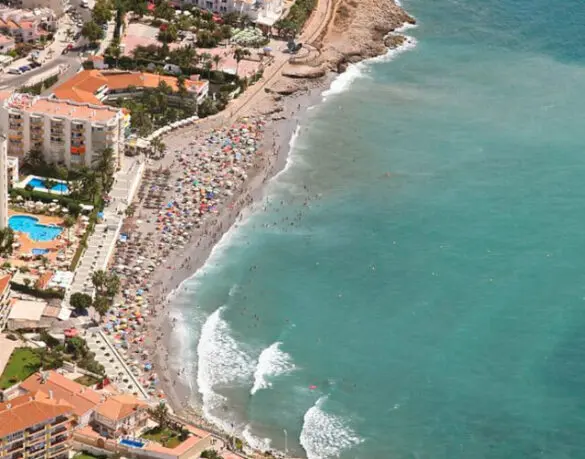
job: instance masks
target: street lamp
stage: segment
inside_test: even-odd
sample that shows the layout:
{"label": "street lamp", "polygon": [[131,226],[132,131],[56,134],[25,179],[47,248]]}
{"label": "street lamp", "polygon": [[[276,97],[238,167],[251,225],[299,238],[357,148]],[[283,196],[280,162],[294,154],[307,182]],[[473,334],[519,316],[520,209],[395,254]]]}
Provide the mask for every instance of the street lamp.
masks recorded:
{"label": "street lamp", "polygon": [[288,456],[288,436],[287,431],[288,430],[284,429],[283,430],[285,437],[285,456]]}

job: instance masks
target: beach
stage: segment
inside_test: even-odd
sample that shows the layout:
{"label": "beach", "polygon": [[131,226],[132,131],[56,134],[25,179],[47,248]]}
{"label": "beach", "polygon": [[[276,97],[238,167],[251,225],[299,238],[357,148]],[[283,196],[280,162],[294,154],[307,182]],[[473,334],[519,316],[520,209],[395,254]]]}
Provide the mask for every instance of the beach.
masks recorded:
{"label": "beach", "polygon": [[[213,430],[218,428],[204,419],[199,408],[190,404],[193,399],[192,390],[181,376],[183,369],[171,368],[168,361],[170,344],[176,320],[170,317],[173,296],[185,281],[204,265],[213,250],[230,229],[237,229],[238,223],[247,213],[257,211],[266,183],[287,166],[291,137],[302,127],[308,108],[322,102],[322,92],[328,89],[336,73],[329,71],[329,65],[339,70],[340,53],[336,52],[333,57],[314,63],[322,69],[320,78],[286,78],[282,75],[290,65],[285,61],[276,60],[265,72],[265,77],[236,100],[222,113],[198,122],[193,126],[172,132],[163,139],[167,150],[161,159],[146,159],[146,173],[134,204],[132,217],[127,220],[128,241],[119,245],[113,265],[123,267],[122,285],[125,303],[143,306],[146,330],[137,338],[129,337],[131,353],[142,353],[146,349],[151,357],[147,363],[148,367],[154,364],[153,374],[142,379],[156,384],[157,390],[151,389],[152,393],[167,400],[175,413],[200,426]],[[307,25],[305,36],[317,41],[320,48],[328,32],[337,33],[333,25],[334,11],[340,4],[330,0],[322,0]],[[382,47],[373,52],[368,46],[363,58],[374,56],[388,48]],[[145,260],[150,269],[147,273],[141,270]],[[304,73],[309,66],[294,67]],[[355,50],[351,50],[352,60],[356,59]],[[204,175],[207,181],[198,183]],[[330,56],[330,49],[322,56]]]}

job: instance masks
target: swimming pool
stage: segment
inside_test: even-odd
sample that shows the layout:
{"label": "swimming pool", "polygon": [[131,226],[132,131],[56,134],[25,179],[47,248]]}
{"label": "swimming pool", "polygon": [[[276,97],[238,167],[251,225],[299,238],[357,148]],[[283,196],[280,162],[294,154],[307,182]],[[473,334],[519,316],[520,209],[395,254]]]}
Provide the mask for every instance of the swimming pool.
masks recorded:
{"label": "swimming pool", "polygon": [[46,255],[48,252],[49,254],[49,249],[45,249],[33,248],[32,251],[32,255]]}
{"label": "swimming pool", "polygon": [[134,448],[140,448],[144,447],[145,443],[141,441],[134,439],[122,439],[121,441],[120,439],[120,444]]}
{"label": "swimming pool", "polygon": [[62,227],[45,225],[38,223],[38,219],[34,217],[21,215],[16,215],[9,218],[9,226],[15,231],[27,233],[32,240],[39,241],[49,241],[55,239],[63,231]]}
{"label": "swimming pool", "polygon": [[[43,190],[47,189],[43,180],[35,177],[29,180],[27,184],[28,185],[32,186],[35,190],[39,189],[43,189]],[[52,187],[51,191],[65,194],[69,193],[68,186],[64,183],[58,183]]]}

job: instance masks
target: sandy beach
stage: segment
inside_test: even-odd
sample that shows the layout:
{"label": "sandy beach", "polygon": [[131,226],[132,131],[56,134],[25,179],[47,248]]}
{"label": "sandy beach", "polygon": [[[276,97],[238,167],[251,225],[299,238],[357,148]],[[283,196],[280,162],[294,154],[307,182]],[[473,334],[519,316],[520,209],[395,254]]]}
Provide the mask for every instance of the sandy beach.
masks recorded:
{"label": "sandy beach", "polygon": [[[202,427],[214,430],[213,426],[204,420],[197,407],[188,403],[193,399],[190,388],[182,384],[181,369],[171,368],[168,363],[170,339],[175,325],[170,315],[173,293],[205,263],[214,247],[246,210],[254,211],[254,204],[262,199],[265,184],[286,166],[291,139],[298,126],[302,125],[308,108],[321,102],[321,95],[329,86],[336,74],[329,69],[339,70],[340,56],[337,52],[331,61],[319,59],[332,53],[320,53],[317,48],[326,45],[329,34],[339,40],[333,12],[344,0],[320,0],[302,35],[315,45],[308,55],[308,59],[318,58],[309,65],[291,66],[286,58],[276,59],[265,72],[263,79],[230,104],[224,112],[200,121],[192,126],[172,132],[163,140],[168,150],[161,159],[147,159],[146,175],[134,204],[134,215],[131,219],[132,238],[116,252],[115,266],[126,262],[130,271],[139,270],[143,259],[149,260],[151,272],[123,278],[124,299],[131,304],[139,304],[134,293],[145,286],[145,293],[140,295],[146,310],[146,331],[131,348],[132,352],[149,351],[154,368],[158,395],[166,398],[175,413]],[[312,78],[286,78],[283,73],[291,73],[290,66],[296,71],[311,73]],[[208,181],[201,185],[201,197],[194,182],[205,176]],[[364,42],[364,57],[371,57],[370,42]],[[221,155],[220,142],[231,150],[225,155]],[[135,265],[133,257],[142,259]],[[314,78],[316,67],[319,77]],[[351,53],[355,61],[355,49]]]}

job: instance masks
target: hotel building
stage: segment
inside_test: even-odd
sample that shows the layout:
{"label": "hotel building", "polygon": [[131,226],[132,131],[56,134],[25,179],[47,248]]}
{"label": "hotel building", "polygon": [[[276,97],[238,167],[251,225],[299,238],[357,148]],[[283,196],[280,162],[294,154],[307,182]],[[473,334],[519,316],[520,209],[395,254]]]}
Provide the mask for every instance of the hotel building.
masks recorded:
{"label": "hotel building", "polygon": [[10,273],[1,277],[0,278],[0,332],[2,332],[6,326],[10,312],[11,308],[10,295],[10,281],[12,277]]}
{"label": "hotel building", "polygon": [[122,155],[126,129],[129,127],[129,116],[121,109],[101,105],[54,99],[24,94],[11,94],[0,106],[0,124],[2,131],[7,137],[7,154],[21,159],[30,151],[36,149],[42,151],[47,162],[63,164],[69,168],[85,166],[92,167],[104,149],[111,148],[116,158]]}
{"label": "hotel building", "polygon": [[68,459],[69,455],[72,425],[71,418],[73,407],[64,401],[55,399],[52,393],[38,392],[20,396],[0,404],[0,458],[5,459]]}

